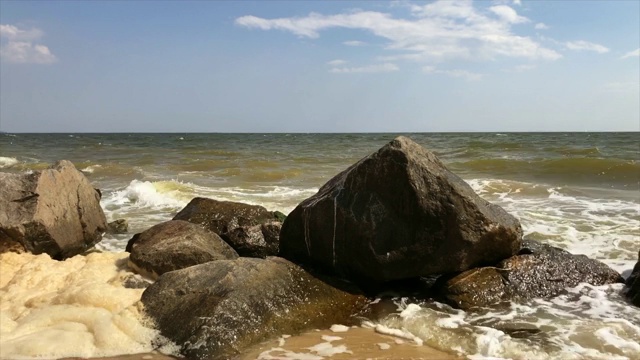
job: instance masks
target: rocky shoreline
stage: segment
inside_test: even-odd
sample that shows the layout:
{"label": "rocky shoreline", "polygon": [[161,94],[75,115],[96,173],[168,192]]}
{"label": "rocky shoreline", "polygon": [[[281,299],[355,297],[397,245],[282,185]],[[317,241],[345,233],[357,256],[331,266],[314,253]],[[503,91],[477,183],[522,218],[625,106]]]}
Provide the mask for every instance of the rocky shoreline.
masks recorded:
{"label": "rocky shoreline", "polygon": [[[551,298],[582,282],[599,285],[624,282],[620,274],[601,262],[534,241],[523,241],[520,222],[501,208],[480,198],[464,181],[448,170],[432,152],[401,136],[329,180],[315,195],[303,201],[288,216],[257,206],[196,197],[170,221],[159,224],[133,237],[127,245],[129,267],[155,282],[138,284],[146,288],[140,301],[162,335],[180,346],[180,354],[189,359],[225,359],[246,354],[249,349],[284,334],[300,334],[313,329],[326,329],[335,324],[355,325],[376,316],[369,301],[384,292],[418,294],[463,309],[494,306],[534,298]],[[98,242],[105,230],[116,231],[124,225],[108,225],[99,203],[101,195],[69,161],[61,161],[49,169],[28,174],[0,174],[0,249],[4,252],[45,253],[60,261],[85,252]],[[633,305],[640,306],[640,262],[628,280],[625,292]]]}

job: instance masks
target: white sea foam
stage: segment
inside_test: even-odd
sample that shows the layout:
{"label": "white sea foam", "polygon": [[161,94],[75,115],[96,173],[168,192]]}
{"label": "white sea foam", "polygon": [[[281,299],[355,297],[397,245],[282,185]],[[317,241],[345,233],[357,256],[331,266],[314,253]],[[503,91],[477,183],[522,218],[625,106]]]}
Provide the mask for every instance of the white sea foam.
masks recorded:
{"label": "white sea foam", "polygon": [[101,168],[103,166],[99,164],[94,164],[96,165],[91,165],[86,167],[80,170],[83,172],[88,173],[92,173],[97,169]]}
{"label": "white sea foam", "polygon": [[86,256],[76,256],[61,262],[53,260],[47,255],[40,255],[5,253],[0,256],[0,293],[2,300],[0,307],[0,358],[11,359],[76,357],[99,357],[149,352],[155,349],[152,343],[161,339],[158,331],[146,325],[141,314],[141,304],[139,300],[143,289],[129,289],[123,287],[123,280],[132,275],[126,268],[126,254],[104,253],[93,253]]}
{"label": "white sea foam", "polygon": [[349,327],[344,325],[336,324],[335,324],[331,326],[330,329],[333,332],[347,332],[349,329]]}
{"label": "white sea foam", "polygon": [[188,189],[189,185],[173,181],[160,181],[156,182],[133,180],[126,188],[112,193],[103,201],[105,208],[121,207],[127,205],[134,205],[138,207],[163,208],[176,208],[184,206],[186,198],[188,198]]}
{"label": "white sea foam", "polygon": [[510,213],[520,219],[526,238],[541,240],[566,249],[574,254],[584,254],[590,257],[605,261],[609,259],[616,260],[637,260],[637,242],[640,237],[640,198],[632,197],[625,200],[607,197],[597,198],[579,195],[580,191],[555,187],[545,187],[541,185],[521,182],[491,179],[475,179],[468,182],[476,192],[488,200],[501,206]]}
{"label": "white sea foam", "polygon": [[263,352],[258,356],[257,360],[320,360],[325,359],[321,356],[312,354],[304,353],[299,353],[283,349],[283,348],[276,347],[269,350]]}
{"label": "white sea foam", "polygon": [[16,158],[10,157],[4,157],[0,156],[0,168],[9,168],[19,163],[19,162]]}
{"label": "white sea foam", "polygon": [[[440,349],[459,352],[471,359],[490,359],[499,358],[522,359],[640,359],[640,347],[637,340],[640,336],[640,309],[630,306],[621,295],[623,284],[597,286],[581,284],[564,294],[549,300],[536,299],[522,304],[513,303],[507,308],[486,309],[475,312],[463,312],[438,303],[413,304],[404,299],[397,301],[401,308],[399,313],[390,315],[373,325],[376,331],[405,338],[418,337],[427,345]],[[512,331],[521,335],[511,336]]]}
{"label": "white sea foam", "polygon": [[330,343],[332,342],[323,342],[308,348],[307,349],[323,357],[330,357],[337,354],[346,353],[352,354],[353,352],[347,349],[346,345],[341,345],[335,346]]}

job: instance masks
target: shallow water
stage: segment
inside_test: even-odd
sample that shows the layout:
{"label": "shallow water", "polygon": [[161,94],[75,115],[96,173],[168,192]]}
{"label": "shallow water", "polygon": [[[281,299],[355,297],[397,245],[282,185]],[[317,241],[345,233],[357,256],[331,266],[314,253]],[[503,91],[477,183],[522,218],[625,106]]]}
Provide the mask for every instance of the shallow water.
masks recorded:
{"label": "shallow water", "polygon": [[[132,234],[169,219],[193,197],[202,196],[262,205],[271,210],[290,211],[302,200],[314,194],[321,185],[337,173],[391,140],[396,134],[1,134],[0,139],[0,167],[2,171],[18,172],[42,169],[58,159],[71,159],[103,193],[102,204],[109,220],[126,217],[130,223],[130,234],[106,237],[97,247],[108,252],[121,252]],[[520,219],[526,237],[539,240],[604,261],[626,275],[636,261],[640,243],[640,145],[638,133],[601,133],[457,134],[406,134],[419,143],[434,151],[449,168],[463,178],[484,198],[498,204]],[[398,312],[372,325],[406,330],[438,349],[457,352],[473,358],[608,358],[640,358],[640,314],[620,297],[620,285],[597,287],[582,285],[551,301],[539,300],[502,309],[471,313],[457,311],[440,304],[412,304],[398,298]],[[86,310],[89,306],[81,303],[74,305]],[[8,292],[3,286],[3,305]],[[40,271],[51,271],[44,264]],[[132,350],[123,345],[122,353]]]}

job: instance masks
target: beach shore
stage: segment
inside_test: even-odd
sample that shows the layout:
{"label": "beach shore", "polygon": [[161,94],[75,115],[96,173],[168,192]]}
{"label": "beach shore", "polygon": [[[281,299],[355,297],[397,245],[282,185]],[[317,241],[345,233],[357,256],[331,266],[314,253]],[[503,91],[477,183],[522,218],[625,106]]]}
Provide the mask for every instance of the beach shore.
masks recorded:
{"label": "beach shore", "polygon": [[[272,359],[295,360],[303,359],[310,360],[329,358],[333,360],[360,359],[380,359],[448,360],[463,359],[462,357],[438,350],[425,345],[417,345],[412,341],[378,333],[372,329],[359,327],[352,327],[345,331],[336,332],[329,329],[323,330],[312,330],[292,337],[285,336],[265,342],[253,347],[236,358],[240,360]],[[125,355],[101,358],[94,358],[104,360],[177,360],[182,358],[154,352],[152,353]],[[86,360],[81,358],[63,358],[63,360]]]}

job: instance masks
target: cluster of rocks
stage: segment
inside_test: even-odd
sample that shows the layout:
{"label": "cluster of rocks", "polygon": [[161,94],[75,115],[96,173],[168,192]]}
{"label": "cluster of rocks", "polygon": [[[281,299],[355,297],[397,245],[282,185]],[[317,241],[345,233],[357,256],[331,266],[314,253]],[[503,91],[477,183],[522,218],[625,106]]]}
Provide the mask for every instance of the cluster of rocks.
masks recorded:
{"label": "cluster of rocks", "polygon": [[[461,179],[446,168],[435,155],[407,138],[399,137],[334,177],[313,196],[300,203],[288,216],[258,206],[196,197],[171,220],[154,226],[132,237],[127,246],[130,268],[156,281],[145,290],[141,300],[147,313],[166,337],[181,345],[183,355],[196,359],[223,359],[235,356],[248,347],[276,335],[356,321],[354,316],[366,310],[367,299],[399,282],[427,277],[439,276],[432,290],[437,299],[463,309],[491,306],[507,301],[520,301],[535,297],[550,298],[582,282],[598,285],[622,282],[620,274],[598,261],[541,243],[523,240],[520,222],[501,208],[482,199]],[[80,254],[98,242],[103,231],[126,232],[126,221],[107,225],[99,203],[100,195],[71,163],[62,160],[50,169],[28,174],[0,174],[0,249],[48,253],[57,260]],[[627,281],[627,294],[633,303],[640,306],[640,263]]]}

